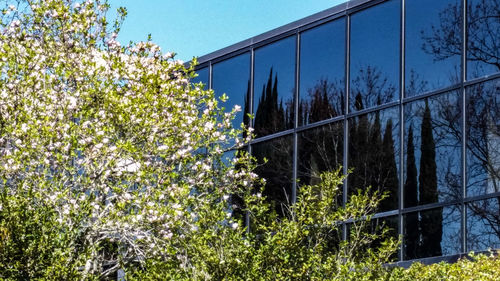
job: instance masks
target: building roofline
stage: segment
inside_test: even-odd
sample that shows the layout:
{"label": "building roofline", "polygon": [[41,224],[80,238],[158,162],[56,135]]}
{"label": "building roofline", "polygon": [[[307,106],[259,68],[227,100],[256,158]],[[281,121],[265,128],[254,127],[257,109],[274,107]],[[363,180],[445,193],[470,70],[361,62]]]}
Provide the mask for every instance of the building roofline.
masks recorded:
{"label": "building roofline", "polygon": [[285,33],[295,30],[299,28],[335,15],[344,13],[348,10],[374,0],[351,0],[314,14],[290,23],[276,28],[261,34],[239,42],[229,46],[204,55],[197,58],[199,65],[234,52],[244,49],[256,44],[273,38]]}

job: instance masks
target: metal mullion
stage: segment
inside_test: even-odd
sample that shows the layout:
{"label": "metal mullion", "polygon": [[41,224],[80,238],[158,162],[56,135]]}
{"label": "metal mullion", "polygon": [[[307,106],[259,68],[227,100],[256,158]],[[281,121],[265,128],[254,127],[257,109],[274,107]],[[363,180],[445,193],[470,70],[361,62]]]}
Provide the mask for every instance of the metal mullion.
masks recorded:
{"label": "metal mullion", "polygon": [[208,89],[212,89],[212,79],[213,65],[210,60],[208,66]]}
{"label": "metal mullion", "polygon": [[[249,105],[249,113],[253,114],[253,104],[254,90],[253,92],[254,84],[254,65],[255,51],[252,47],[250,50],[250,85],[248,101],[247,101]],[[247,227],[247,231],[249,234],[250,230],[250,214],[247,210],[245,217],[245,223]],[[252,137],[248,146],[248,152],[251,156],[252,154]],[[253,128],[253,119],[248,121],[249,122],[248,126],[252,128]]]}
{"label": "metal mullion", "polygon": [[467,60],[466,56],[467,44],[467,0],[463,0],[462,3],[462,69],[461,67],[462,75],[461,84],[462,103],[461,107],[462,111],[462,153],[461,165],[462,169],[461,173],[462,179],[461,213],[461,252],[467,252],[466,237],[467,233],[466,228],[467,223],[466,218],[466,210],[465,206],[464,199],[466,195],[467,179],[466,170],[467,165],[466,158],[466,141],[467,137],[466,124],[466,95],[464,83],[466,81],[467,69]]}
{"label": "metal mullion", "polygon": [[[343,129],[343,174],[346,175],[348,174],[348,144],[349,140],[348,133],[348,122],[347,115],[349,111],[350,80],[350,24],[351,16],[347,15],[345,19],[345,50],[345,81],[344,104]],[[346,178],[343,185],[343,206],[345,207],[347,203],[348,197],[348,178]],[[347,239],[347,224],[343,222],[343,227],[342,238],[345,242]]]}
{"label": "metal mullion", "polygon": [[[404,196],[404,134],[404,111],[402,102],[404,98],[405,80],[405,41],[406,5],[406,0],[401,0],[400,39],[400,91],[399,108],[400,120],[399,124],[400,128],[400,134],[399,138],[400,142],[400,151],[399,155],[400,159],[399,183],[398,196],[399,200],[398,211],[399,233],[400,237],[403,237],[404,233],[403,221],[403,217],[402,213]],[[404,255],[403,249],[404,245],[404,241],[400,244],[399,251],[399,260],[403,261]]]}
{"label": "metal mullion", "polygon": [[299,92],[300,66],[300,43],[301,35],[298,31],[296,34],[296,45],[295,49],[296,53],[295,70],[295,78],[294,109],[294,122],[293,145],[293,157],[292,161],[293,165],[292,178],[292,198],[291,202],[294,203],[296,202],[297,194],[297,177],[298,155],[298,138],[297,134],[296,129],[298,125],[298,114]]}
{"label": "metal mullion", "polygon": [[404,104],[410,103],[417,100],[423,100],[423,99],[438,95],[449,92],[457,90],[459,90],[462,88],[462,84],[458,83],[449,87],[427,92],[419,95],[417,95],[410,97],[404,98],[403,103]]}
{"label": "metal mullion", "polygon": [[402,214],[404,214],[416,212],[420,212],[433,209],[442,208],[455,205],[459,205],[461,204],[461,200],[455,200],[451,201],[443,202],[438,202],[424,205],[420,205],[402,209]]}

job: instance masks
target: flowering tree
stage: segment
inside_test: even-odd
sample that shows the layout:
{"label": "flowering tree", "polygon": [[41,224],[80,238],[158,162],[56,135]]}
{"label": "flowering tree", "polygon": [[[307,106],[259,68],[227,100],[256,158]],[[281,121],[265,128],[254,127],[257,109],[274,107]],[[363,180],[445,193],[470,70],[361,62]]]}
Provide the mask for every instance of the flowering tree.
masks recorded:
{"label": "flowering tree", "polygon": [[[354,254],[379,238],[373,234],[364,235],[372,212],[383,197],[369,199],[367,193],[354,196],[345,207],[338,204],[339,188],[344,178],[337,175],[325,175],[322,185],[302,187],[297,204],[288,207],[289,215],[278,219],[261,194],[261,182],[252,171],[254,162],[242,152],[233,159],[223,159],[224,151],[230,149],[240,150],[248,140],[240,138],[242,131],[232,127],[232,119],[240,107],[224,112],[213,92],[204,90],[201,84],[192,84],[193,69],[174,59],[171,53],[163,54],[158,46],[149,41],[122,46],[115,40],[127,10],[119,9],[118,20],[110,25],[105,17],[109,6],[105,0],[7,0],[1,2],[0,37],[0,279],[93,280],[111,278],[122,268],[129,279],[146,280],[250,279],[329,278],[361,273],[372,264],[378,265],[388,260],[396,245],[394,241],[387,242],[381,251],[368,251],[369,255]],[[350,220],[350,239],[342,241],[337,236],[343,231],[340,222]],[[242,213],[251,218],[251,232],[244,228],[245,218]],[[241,199],[237,207],[230,201],[235,198]],[[234,207],[242,208],[240,212],[233,212]]]}
{"label": "flowering tree", "polygon": [[148,41],[121,47],[116,37],[126,10],[119,9],[119,18],[111,27],[105,15],[109,7],[106,1],[31,0],[27,1],[4,1],[0,25],[0,234],[0,277],[64,279],[81,278],[101,278],[115,273],[117,269],[139,264],[154,256],[172,256],[177,265],[186,266],[185,255],[179,249],[190,242],[190,234],[209,223],[215,231],[217,222],[229,224],[232,232],[243,231],[237,222],[226,216],[228,204],[215,204],[234,192],[235,187],[253,183],[256,176],[242,165],[235,169],[234,161],[225,166],[221,156],[230,143],[239,147],[244,143],[238,136],[240,131],[231,127],[231,121],[238,108],[226,113],[220,109],[213,93],[189,82],[193,74],[193,68],[187,68],[170,53],[163,54],[158,46]]}

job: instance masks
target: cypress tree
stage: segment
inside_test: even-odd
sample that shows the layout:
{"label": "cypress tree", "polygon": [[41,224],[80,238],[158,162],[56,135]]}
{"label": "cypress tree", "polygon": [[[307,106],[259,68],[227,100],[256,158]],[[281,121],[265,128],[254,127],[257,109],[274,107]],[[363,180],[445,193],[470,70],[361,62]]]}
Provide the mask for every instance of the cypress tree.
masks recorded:
{"label": "cypress tree", "polygon": [[[431,112],[426,99],[424,113],[421,128],[421,155],[420,164],[419,185],[420,189],[419,196],[419,204],[425,204],[438,202],[437,178],[435,142],[433,136]],[[422,235],[421,256],[436,256],[442,254],[441,244],[442,236],[442,209],[421,212],[421,231]]]}

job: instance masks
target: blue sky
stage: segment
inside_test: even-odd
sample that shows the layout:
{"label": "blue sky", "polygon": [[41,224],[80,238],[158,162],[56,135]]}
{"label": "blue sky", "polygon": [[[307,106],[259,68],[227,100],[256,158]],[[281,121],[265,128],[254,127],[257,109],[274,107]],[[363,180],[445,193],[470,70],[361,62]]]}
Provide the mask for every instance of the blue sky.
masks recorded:
{"label": "blue sky", "polygon": [[118,39],[123,44],[133,41],[144,41],[150,33],[154,42],[160,45],[163,51],[172,51],[177,53],[176,58],[188,61],[194,56],[200,56],[230,45],[280,26],[342,3],[347,0],[253,0],[249,1],[239,0],[109,0],[113,11],[120,6],[125,6],[129,12]]}

